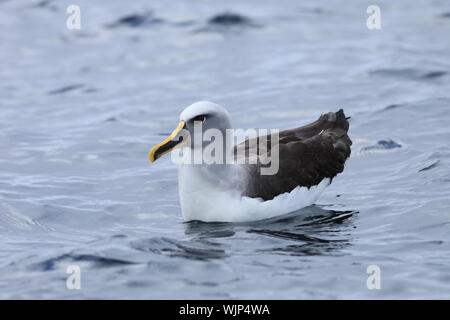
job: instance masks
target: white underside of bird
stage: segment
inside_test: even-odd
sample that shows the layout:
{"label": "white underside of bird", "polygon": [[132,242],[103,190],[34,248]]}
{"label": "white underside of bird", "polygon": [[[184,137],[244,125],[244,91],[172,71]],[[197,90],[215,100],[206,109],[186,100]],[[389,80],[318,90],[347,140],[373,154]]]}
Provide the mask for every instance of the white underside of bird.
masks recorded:
{"label": "white underside of bird", "polygon": [[310,188],[298,186],[290,192],[281,194],[275,197],[271,200],[264,201],[259,198],[253,198],[241,196],[239,192],[224,188],[219,187],[203,176],[196,170],[189,166],[180,165],[178,174],[179,195],[183,217],[185,221],[197,220],[207,222],[247,222],[268,219],[294,212],[303,208],[311,205],[317,200],[324,190],[330,184],[330,179],[325,179],[316,186]]}

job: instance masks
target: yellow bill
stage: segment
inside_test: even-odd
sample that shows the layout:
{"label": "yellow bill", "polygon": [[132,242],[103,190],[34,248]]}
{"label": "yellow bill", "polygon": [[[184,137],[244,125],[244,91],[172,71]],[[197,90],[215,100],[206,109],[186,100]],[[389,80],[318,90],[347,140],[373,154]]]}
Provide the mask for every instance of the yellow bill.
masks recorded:
{"label": "yellow bill", "polygon": [[159,158],[165,154],[169,152],[186,144],[188,141],[187,137],[182,134],[182,131],[185,127],[185,122],[181,120],[176,128],[167,139],[152,148],[149,154],[149,158],[152,163]]}

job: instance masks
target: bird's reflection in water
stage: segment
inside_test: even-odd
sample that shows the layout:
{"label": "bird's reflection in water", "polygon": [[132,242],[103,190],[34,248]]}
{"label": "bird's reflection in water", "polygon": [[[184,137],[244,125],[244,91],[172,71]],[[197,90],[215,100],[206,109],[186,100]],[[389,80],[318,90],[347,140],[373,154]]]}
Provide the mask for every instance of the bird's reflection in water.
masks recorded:
{"label": "bird's reflection in water", "polygon": [[[326,254],[340,249],[350,244],[351,240],[352,216],[358,212],[349,210],[341,211],[325,209],[318,206],[311,206],[298,211],[281,217],[250,223],[206,223],[195,221],[186,223],[186,234],[192,237],[191,241],[201,243],[217,250],[221,247],[221,242],[218,238],[232,237],[237,233],[244,232],[250,234],[254,234],[258,236],[286,240],[286,244],[280,245],[278,240],[276,246],[260,246],[253,248],[257,252],[268,252],[293,255],[317,255]],[[223,256],[227,256],[225,249]]]}
{"label": "bird's reflection in water", "polygon": [[130,245],[133,249],[164,256],[194,260],[207,260],[222,259],[235,254],[259,254],[264,253],[298,255],[314,255],[329,254],[338,250],[351,243],[351,234],[350,230],[353,225],[351,218],[357,211],[340,211],[324,209],[318,206],[311,206],[291,214],[276,218],[249,223],[207,223],[196,221],[186,222],[185,234],[190,238],[183,240],[166,237],[157,237],[132,241]]}

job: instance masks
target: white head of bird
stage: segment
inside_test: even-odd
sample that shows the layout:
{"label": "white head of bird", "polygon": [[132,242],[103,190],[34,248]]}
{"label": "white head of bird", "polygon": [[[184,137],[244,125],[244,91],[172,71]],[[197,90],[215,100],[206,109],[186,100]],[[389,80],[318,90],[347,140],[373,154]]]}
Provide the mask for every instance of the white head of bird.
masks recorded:
{"label": "white head of bird", "polygon": [[151,149],[149,157],[152,163],[165,154],[175,149],[182,147],[188,147],[184,150],[183,159],[177,159],[176,153],[171,156],[175,162],[187,164],[204,164],[208,165],[217,164],[224,164],[228,162],[228,156],[233,145],[234,140],[234,136],[230,136],[229,131],[232,127],[231,122],[231,117],[227,110],[219,105],[208,101],[201,101],[188,106],[180,115],[180,121],[177,127],[167,139]]}

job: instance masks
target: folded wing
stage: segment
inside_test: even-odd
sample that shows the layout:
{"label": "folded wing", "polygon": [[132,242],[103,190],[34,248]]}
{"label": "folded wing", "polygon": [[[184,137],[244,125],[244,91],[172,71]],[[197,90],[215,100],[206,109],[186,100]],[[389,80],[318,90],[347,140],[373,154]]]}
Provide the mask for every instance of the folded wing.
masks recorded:
{"label": "folded wing", "polygon": [[[344,165],[351,152],[350,147],[352,143],[347,134],[349,127],[348,121],[342,109],[335,113],[331,112],[320,116],[318,120],[310,124],[290,130],[280,131],[279,140],[272,145],[270,136],[262,136],[247,140],[236,146],[233,151],[235,159],[240,161],[247,172],[248,178],[243,195],[264,200],[269,200],[280,194],[291,191],[298,186],[307,187],[317,185],[325,178],[332,179],[344,170]],[[279,154],[279,171],[273,175],[261,175],[261,167],[268,166],[259,162],[255,164],[248,164],[248,159],[260,156],[274,156],[274,144],[278,144]]]}

